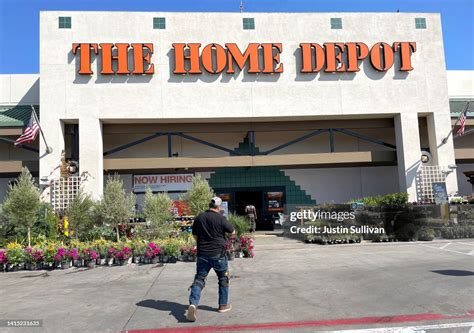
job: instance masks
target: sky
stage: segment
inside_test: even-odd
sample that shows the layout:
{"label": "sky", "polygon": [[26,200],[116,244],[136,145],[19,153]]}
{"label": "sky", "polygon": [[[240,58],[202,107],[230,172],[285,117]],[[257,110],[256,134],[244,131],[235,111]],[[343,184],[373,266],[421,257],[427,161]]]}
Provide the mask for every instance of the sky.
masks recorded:
{"label": "sky", "polygon": [[[158,11],[239,12],[240,0],[74,0],[0,0],[0,74],[39,73],[39,12],[43,10],[68,10],[85,11],[89,10],[128,11]],[[441,12],[447,70],[474,70],[474,0],[243,0],[244,12],[397,12]]]}

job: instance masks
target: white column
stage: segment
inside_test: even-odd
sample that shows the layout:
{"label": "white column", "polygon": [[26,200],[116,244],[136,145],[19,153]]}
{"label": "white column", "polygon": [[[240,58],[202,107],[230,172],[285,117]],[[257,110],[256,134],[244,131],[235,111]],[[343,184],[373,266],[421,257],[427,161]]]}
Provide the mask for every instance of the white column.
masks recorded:
{"label": "white column", "polygon": [[406,112],[395,116],[395,128],[396,140],[399,181],[400,191],[409,193],[409,202],[417,201],[416,180],[417,171],[420,165],[421,152],[419,131],[418,122],[418,116],[416,112]]}
{"label": "white column", "polygon": [[60,174],[61,154],[65,148],[64,129],[64,123],[56,119],[53,120],[48,118],[49,113],[45,110],[47,108],[42,108],[42,115],[40,120],[40,124],[46,140],[47,144],[51,148],[50,152],[47,152],[46,145],[43,137],[38,137],[39,143],[39,179],[40,187],[42,190],[41,195],[41,199],[46,202],[50,202],[50,197],[49,184],[51,180],[58,178]]}
{"label": "white column", "polygon": [[448,194],[458,191],[458,187],[456,171],[448,166],[454,167],[456,165],[453,139],[454,132],[447,140],[445,144],[441,141],[447,136],[451,129],[451,118],[448,112],[439,113],[432,113],[427,116],[427,126],[429,141],[430,152],[433,158],[433,165],[438,165],[444,169],[451,172],[447,174],[446,185]]}
{"label": "white column", "polygon": [[103,192],[103,148],[102,125],[99,119],[95,118],[89,118],[87,116],[79,119],[79,169],[80,173],[87,172],[87,179],[83,184],[83,188],[84,192],[90,194],[95,199],[99,199]]}

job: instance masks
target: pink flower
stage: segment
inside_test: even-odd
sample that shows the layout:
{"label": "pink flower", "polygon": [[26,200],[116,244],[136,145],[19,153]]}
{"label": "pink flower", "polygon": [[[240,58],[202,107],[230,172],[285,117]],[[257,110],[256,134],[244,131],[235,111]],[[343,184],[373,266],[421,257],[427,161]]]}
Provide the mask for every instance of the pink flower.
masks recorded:
{"label": "pink flower", "polygon": [[4,250],[0,250],[0,264],[5,264],[7,261],[6,252]]}

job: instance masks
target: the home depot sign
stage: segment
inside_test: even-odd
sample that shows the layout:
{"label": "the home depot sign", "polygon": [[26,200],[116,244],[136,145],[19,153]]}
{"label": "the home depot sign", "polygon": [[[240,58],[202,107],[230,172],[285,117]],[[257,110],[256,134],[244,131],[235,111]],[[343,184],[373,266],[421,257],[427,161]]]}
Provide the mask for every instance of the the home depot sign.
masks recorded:
{"label": "the home depot sign", "polygon": [[133,175],[133,191],[136,193],[142,193],[146,192],[146,189],[149,188],[154,192],[184,191],[188,190],[192,186],[193,174],[155,174],[153,175]]}
{"label": "the home depot sign", "polygon": [[[227,73],[232,74],[239,70],[245,70],[249,73],[275,74],[284,72],[284,65],[280,60],[280,56],[283,51],[283,43],[249,43],[243,52],[235,43],[216,44],[212,43],[203,46],[199,43],[173,43],[174,64],[173,74],[200,74],[204,71],[211,74]],[[394,66],[396,57],[399,57],[398,71],[413,71],[411,56],[416,50],[416,42],[397,42],[391,43],[379,42],[369,46],[363,42],[330,43],[321,44],[315,43],[299,43],[299,52],[295,53],[301,62],[300,73],[316,73],[323,70],[330,73],[343,72],[359,72],[361,61],[369,61],[371,65],[376,71],[385,72]],[[71,52],[79,57],[79,74],[88,75],[94,74],[91,67],[93,53],[101,58],[101,66],[98,70],[100,74],[107,75],[117,74],[122,75],[132,74],[141,75],[149,75],[154,74],[154,65],[151,60],[154,48],[152,43],[73,43]]]}

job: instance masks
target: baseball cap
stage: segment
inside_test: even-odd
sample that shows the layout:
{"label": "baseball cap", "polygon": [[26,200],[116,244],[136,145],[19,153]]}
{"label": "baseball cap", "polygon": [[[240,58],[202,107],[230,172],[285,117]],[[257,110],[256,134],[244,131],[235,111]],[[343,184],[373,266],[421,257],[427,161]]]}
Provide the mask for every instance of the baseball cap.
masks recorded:
{"label": "baseball cap", "polygon": [[211,200],[211,204],[215,205],[216,206],[221,206],[222,202],[222,199],[221,198],[216,196],[217,197],[213,197]]}

